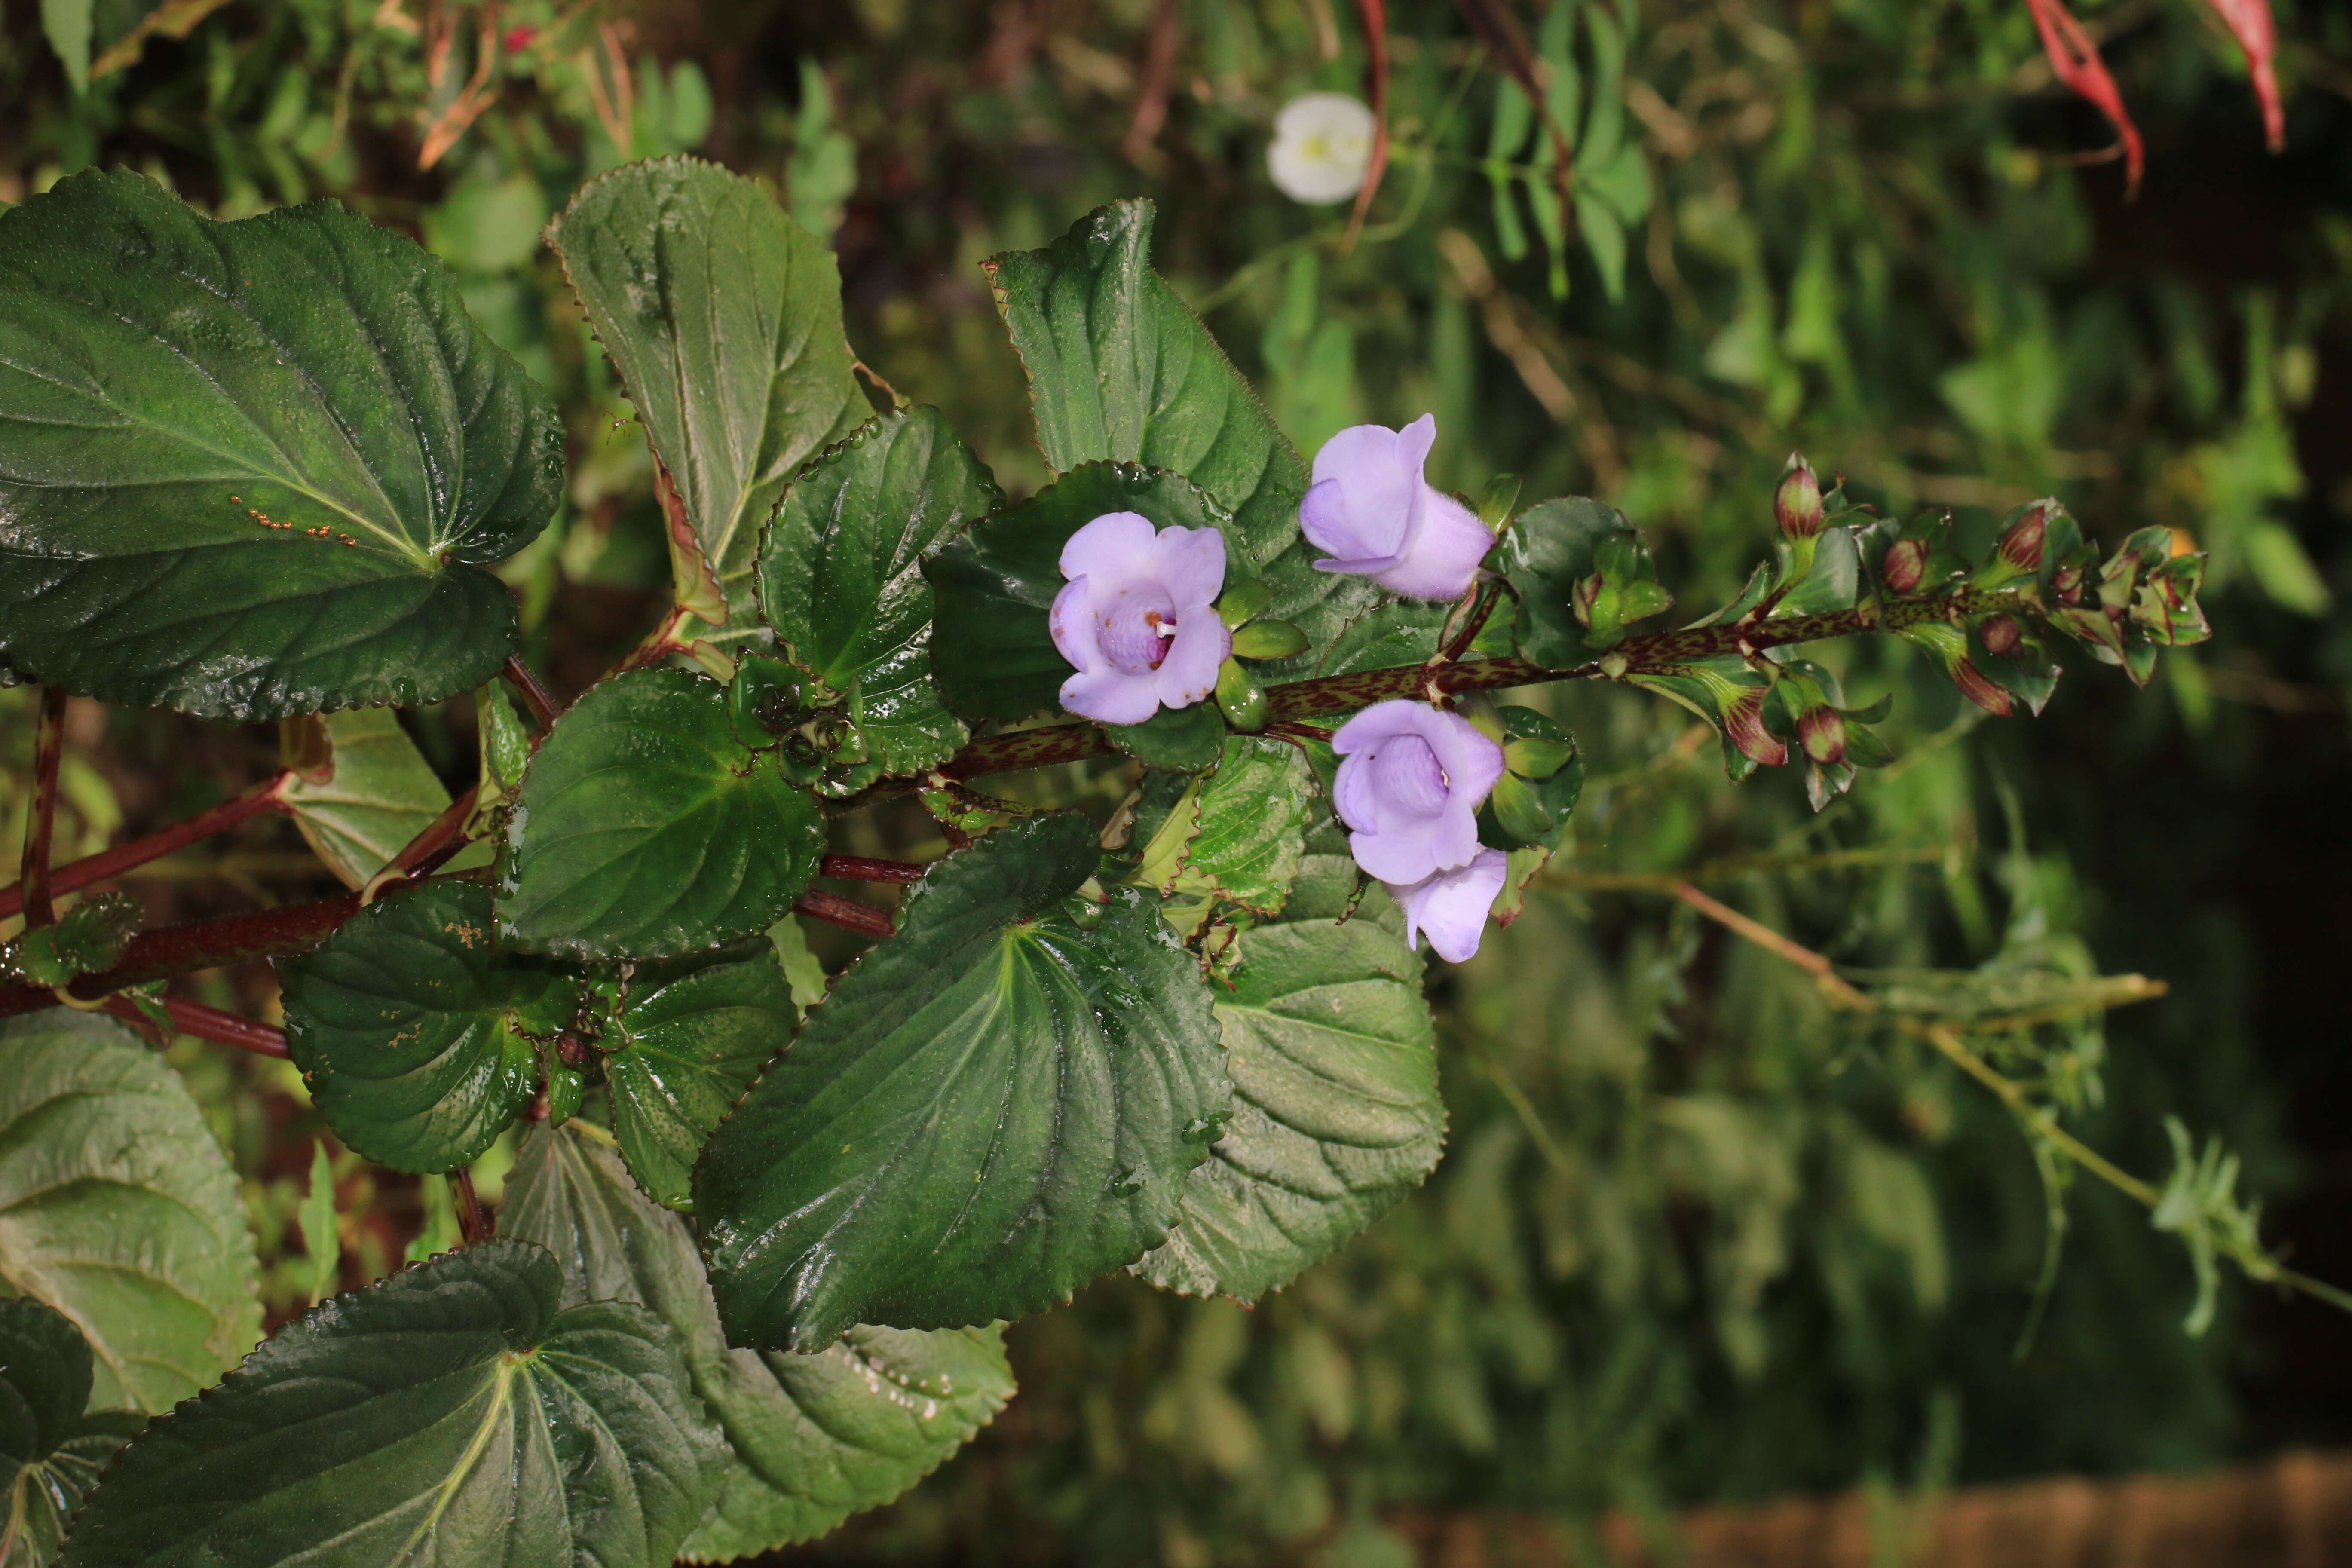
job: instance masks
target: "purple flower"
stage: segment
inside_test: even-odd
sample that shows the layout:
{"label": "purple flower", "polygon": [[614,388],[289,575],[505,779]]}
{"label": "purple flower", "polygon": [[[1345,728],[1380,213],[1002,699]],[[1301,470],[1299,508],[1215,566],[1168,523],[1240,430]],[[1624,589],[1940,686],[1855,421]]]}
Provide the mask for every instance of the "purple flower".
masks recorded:
{"label": "purple flower", "polygon": [[1343,429],[1322,445],[1314,460],[1311,486],[1300,504],[1301,528],[1309,542],[1333,557],[1314,563],[1321,570],[1367,575],[1392,593],[1429,600],[1457,599],[1468,587],[1495,538],[1470,510],[1426,483],[1423,469],[1434,439],[1434,416],[1425,415],[1400,431],[1369,424]]}
{"label": "purple flower", "polygon": [[1049,623],[1055,647],[1078,671],[1059,689],[1064,709],[1103,723],[1142,724],[1161,707],[1182,708],[1202,700],[1214,689],[1220,666],[1230,653],[1231,635],[1213,606],[1224,585],[1225,542],[1215,530],[1171,527],[1155,531],[1150,520],[1132,511],[1099,515],[1073,534],[1062,550],[1058,566],[1068,582],[1054,600]]}
{"label": "purple flower", "polygon": [[1436,873],[1411,886],[1390,885],[1388,889],[1404,911],[1409,946],[1418,947],[1421,935],[1427,935],[1432,950],[1450,963],[1465,963],[1477,951],[1488,912],[1507,880],[1507,858],[1501,850],[1485,848],[1465,867]]}
{"label": "purple flower", "polygon": [[1350,832],[1350,852],[1364,871],[1386,883],[1405,887],[1469,865],[1480,851],[1475,814],[1504,771],[1503,749],[1461,717],[1415,701],[1398,700],[1374,704],[1349,720],[1333,737],[1333,748],[1342,758],[1336,781],[1335,805]]}

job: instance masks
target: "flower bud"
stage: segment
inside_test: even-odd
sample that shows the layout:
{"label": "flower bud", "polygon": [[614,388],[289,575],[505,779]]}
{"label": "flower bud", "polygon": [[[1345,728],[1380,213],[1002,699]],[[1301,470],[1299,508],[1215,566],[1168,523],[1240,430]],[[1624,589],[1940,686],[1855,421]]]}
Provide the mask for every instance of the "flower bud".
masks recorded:
{"label": "flower bud", "polygon": [[1792,542],[1811,539],[1820,532],[1823,513],[1822,493],[1814,472],[1802,455],[1791,454],[1774,498],[1775,519],[1781,533]]}
{"label": "flower bud", "polygon": [[1898,595],[1906,595],[1916,590],[1923,580],[1929,552],[1928,542],[1919,539],[1897,540],[1888,548],[1882,562],[1881,577],[1885,586]]}
{"label": "flower bud", "polygon": [[1798,721],[1800,742],[1806,755],[1815,763],[1826,766],[1834,766],[1846,761],[1847,733],[1843,715],[1834,708],[1825,704],[1801,712]]}
{"label": "flower bud", "polygon": [[2036,503],[2001,535],[1997,547],[2000,558],[2021,571],[2037,570],[2042,563],[2050,503]]}
{"label": "flower bud", "polygon": [[2012,705],[2010,694],[1989,679],[1968,658],[1962,657],[1952,665],[1951,675],[1962,694],[1980,708],[1998,717],[2006,717],[2011,712]]}
{"label": "flower bud", "polygon": [[1769,766],[1784,765],[1788,761],[1788,744],[1764,726],[1761,710],[1766,689],[1762,687],[1747,689],[1725,710],[1725,731],[1738,751],[1756,763]]}
{"label": "flower bud", "polygon": [[2084,577],[2084,568],[2078,563],[2061,567],[2053,575],[2053,586],[2060,602],[2069,606],[2080,604]]}
{"label": "flower bud", "polygon": [[1989,617],[1979,628],[1979,635],[1988,653],[2005,656],[2016,651],[2022,642],[2022,632],[2015,618],[2004,613]]}

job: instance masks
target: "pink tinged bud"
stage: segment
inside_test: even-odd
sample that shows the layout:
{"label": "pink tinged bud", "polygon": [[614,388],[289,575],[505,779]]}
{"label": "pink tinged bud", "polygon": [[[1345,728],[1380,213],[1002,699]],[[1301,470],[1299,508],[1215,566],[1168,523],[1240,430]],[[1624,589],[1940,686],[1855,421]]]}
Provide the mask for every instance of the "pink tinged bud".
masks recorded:
{"label": "pink tinged bud", "polygon": [[1725,712],[1725,730],[1739,752],[1757,763],[1769,766],[1784,765],[1789,760],[1787,743],[1767,729],[1762,721],[1763,688],[1746,689]]}
{"label": "pink tinged bud", "polygon": [[1825,766],[1833,766],[1845,761],[1847,739],[1843,718],[1836,709],[1825,705],[1804,711],[1798,720],[1800,742],[1805,753],[1811,761]]}
{"label": "pink tinged bud", "polygon": [[1898,540],[1888,548],[1881,563],[1881,577],[1886,587],[1898,595],[1906,595],[1916,590],[1923,580],[1929,552],[1926,540]]}
{"label": "pink tinged bud", "polygon": [[1962,657],[1952,665],[1951,674],[1961,693],[1978,706],[1995,716],[2005,717],[2011,713],[2012,706],[2010,694],[1989,679],[1969,658]]}
{"label": "pink tinged bud", "polygon": [[1108,724],[1139,725],[1162,708],[1190,707],[1213,691],[1232,636],[1213,607],[1225,577],[1224,542],[1215,530],[1172,527],[1155,531],[1150,521],[1132,511],[1100,515],[1073,534],[1063,549],[1059,566],[1068,581],[1052,606],[1048,626],[1056,648],[1078,671],[1061,687],[1060,702],[1068,711]]}
{"label": "pink tinged bud", "polygon": [[1469,509],[1429,485],[1423,475],[1434,438],[1434,416],[1426,415],[1399,431],[1370,424],[1345,428],[1327,440],[1315,458],[1310,486],[1299,507],[1300,524],[1307,542],[1328,555],[1314,563],[1320,570],[1365,575],[1394,594],[1428,600],[1455,600],[1467,590],[1494,542],[1494,534]]}
{"label": "pink tinged bud", "polygon": [[2021,571],[2038,570],[2042,561],[2047,525],[2048,503],[2036,503],[2001,536],[1997,548],[2001,559]]}
{"label": "pink tinged bud", "polygon": [[2053,584],[2058,598],[2063,605],[2074,605],[2080,603],[2084,576],[2081,565],[2068,565],[2061,568],[2053,576]]}
{"label": "pink tinged bud", "polygon": [[1507,877],[1507,858],[1502,851],[1486,847],[1465,866],[1438,873],[1410,886],[1391,884],[1388,889],[1404,912],[1409,946],[1418,948],[1421,936],[1427,935],[1431,949],[1448,963],[1465,963],[1476,952],[1489,911],[1502,891]]}
{"label": "pink tinged bud", "polygon": [[1794,542],[1815,537],[1822,527],[1823,513],[1822,496],[1814,472],[1803,456],[1792,453],[1774,497],[1775,518],[1782,535]]}
{"label": "pink tinged bud", "polygon": [[1358,714],[1333,735],[1333,749],[1341,758],[1334,787],[1334,805],[1349,833],[1350,852],[1362,870],[1383,882],[1408,887],[1469,864],[1480,853],[1475,814],[1505,770],[1503,748],[1460,716],[1410,700],[1380,702]]}
{"label": "pink tinged bud", "polygon": [[1980,626],[1979,635],[1986,648],[1990,653],[2005,656],[2016,651],[2022,642],[2022,633],[2015,618],[2004,613],[1989,617]]}

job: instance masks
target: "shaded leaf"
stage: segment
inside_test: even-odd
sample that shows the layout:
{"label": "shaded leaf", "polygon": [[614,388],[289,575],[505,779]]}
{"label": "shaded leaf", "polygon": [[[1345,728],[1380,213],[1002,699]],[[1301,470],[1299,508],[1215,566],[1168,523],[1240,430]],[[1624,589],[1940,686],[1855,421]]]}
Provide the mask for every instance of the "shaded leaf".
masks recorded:
{"label": "shaded leaf", "polygon": [[310,952],[278,961],[289,1047],[320,1111],[341,1141],[369,1159],[409,1172],[446,1172],[477,1159],[531,1100],[543,1048],[572,1021],[583,994],[579,977],[562,965],[493,949],[490,890],[469,881],[434,881],[391,893],[367,907]]}
{"label": "shaded leaf", "polygon": [[680,1551],[691,1562],[749,1556],[825,1532],[850,1514],[891,1500],[948,1457],[996,1413],[1013,1391],[998,1327],[920,1332],[862,1326],[813,1356],[726,1349],[694,1239],[683,1222],[634,1191],[617,1160],[577,1129],[538,1127],[520,1152],[500,1216],[504,1234],[551,1247],[564,1268],[566,1302],[608,1299],[641,1302],[684,1339],[696,1386],[727,1435],[732,1453],[711,1508]]}
{"label": "shaded leaf", "polygon": [[346,887],[361,888],[449,805],[449,795],[390,709],[362,709],[326,716],[322,721],[331,752],[331,773],[323,784],[298,775],[281,789],[278,796],[313,851]]}
{"label": "shaded leaf", "polygon": [[1004,827],[933,866],[899,908],[898,934],[858,960],[711,1141],[696,1173],[694,1195],[730,1342],[813,1351],[862,1321],[924,1329],[982,1324],[1038,1310],[1157,1244],[1172,1216],[1183,1173],[1201,1160],[1228,1089],[1201,973],[1140,892],[1123,888],[1079,918],[1063,905],[1097,867],[1097,829],[1081,816],[1056,813]]}
{"label": "shaded leaf", "polygon": [[37,1300],[0,1299],[0,1481],[6,1492],[5,1524],[0,1524],[0,1568],[43,1568],[56,1557],[68,1523],[108,1459],[145,1421],[134,1412],[84,1413],[94,1379],[90,1348],[68,1319]]}
{"label": "shaded leaf", "polygon": [[94,1405],[163,1411],[209,1383],[260,1336],[253,1248],[236,1184],[194,1101],[174,1072],[129,1030],[103,1016],[59,1010],[0,1020],[0,1287],[58,1309],[79,1330],[94,1354]]}
{"label": "shaded leaf", "polygon": [[841,694],[884,773],[914,773],[952,756],[968,733],[942,704],[931,679],[932,589],[920,572],[921,560],[963,524],[1003,504],[993,479],[933,408],[880,416],[803,471],[789,489],[762,542],[759,570],[761,605],[768,623],[803,667]]}
{"label": "shaded leaf", "polygon": [[510,652],[518,621],[511,594],[485,566],[514,552],[543,526],[561,493],[562,437],[550,400],[465,314],[445,268],[406,238],[324,202],[220,224],[136,174],[90,172],[0,216],[0,423],[9,457],[0,488],[0,641],[26,675],[108,700],[246,721],[362,705],[428,703],[482,684]]}
{"label": "shaded leaf", "polygon": [[813,879],[823,847],[823,820],[813,795],[785,781],[772,755],[746,749],[730,725],[725,688],[699,674],[652,667],[601,681],[562,716],[531,760],[507,828],[498,900],[499,940],[520,950],[577,958],[671,956],[710,948],[767,929],[789,909]]}
{"label": "shaded leaf", "polygon": [[310,1562],[362,1568],[427,1563],[497,1563],[519,1568],[663,1568],[705,1509],[725,1449],[693,1394],[679,1337],[643,1307],[609,1301],[559,1309],[563,1276],[549,1250],[501,1237],[434,1258],[313,1310],[257,1349],[216,1388],[154,1422],[122,1452],[77,1523],[62,1563],[79,1568],[199,1562],[226,1568]]}

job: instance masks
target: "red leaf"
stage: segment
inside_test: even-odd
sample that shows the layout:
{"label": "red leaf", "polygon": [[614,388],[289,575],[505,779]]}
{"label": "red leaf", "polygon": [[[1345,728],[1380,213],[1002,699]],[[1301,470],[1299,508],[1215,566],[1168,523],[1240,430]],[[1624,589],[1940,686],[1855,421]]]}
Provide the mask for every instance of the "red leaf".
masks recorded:
{"label": "red leaf", "polygon": [[2208,0],[2246,55],[2253,89],[2263,112],[2267,145],[2274,153],[2284,146],[2284,115],[2273,68],[2276,47],[2275,26],[2268,0]]}
{"label": "red leaf", "polygon": [[[2061,0],[2026,0],[2053,71],[2059,80],[2099,109],[2116,126],[2126,163],[2127,190],[2137,192],[2144,165],[2142,140],[2123,102],[2120,90],[2098,53],[2097,47]],[[2239,4],[2264,5],[2266,0],[2234,0]]]}

